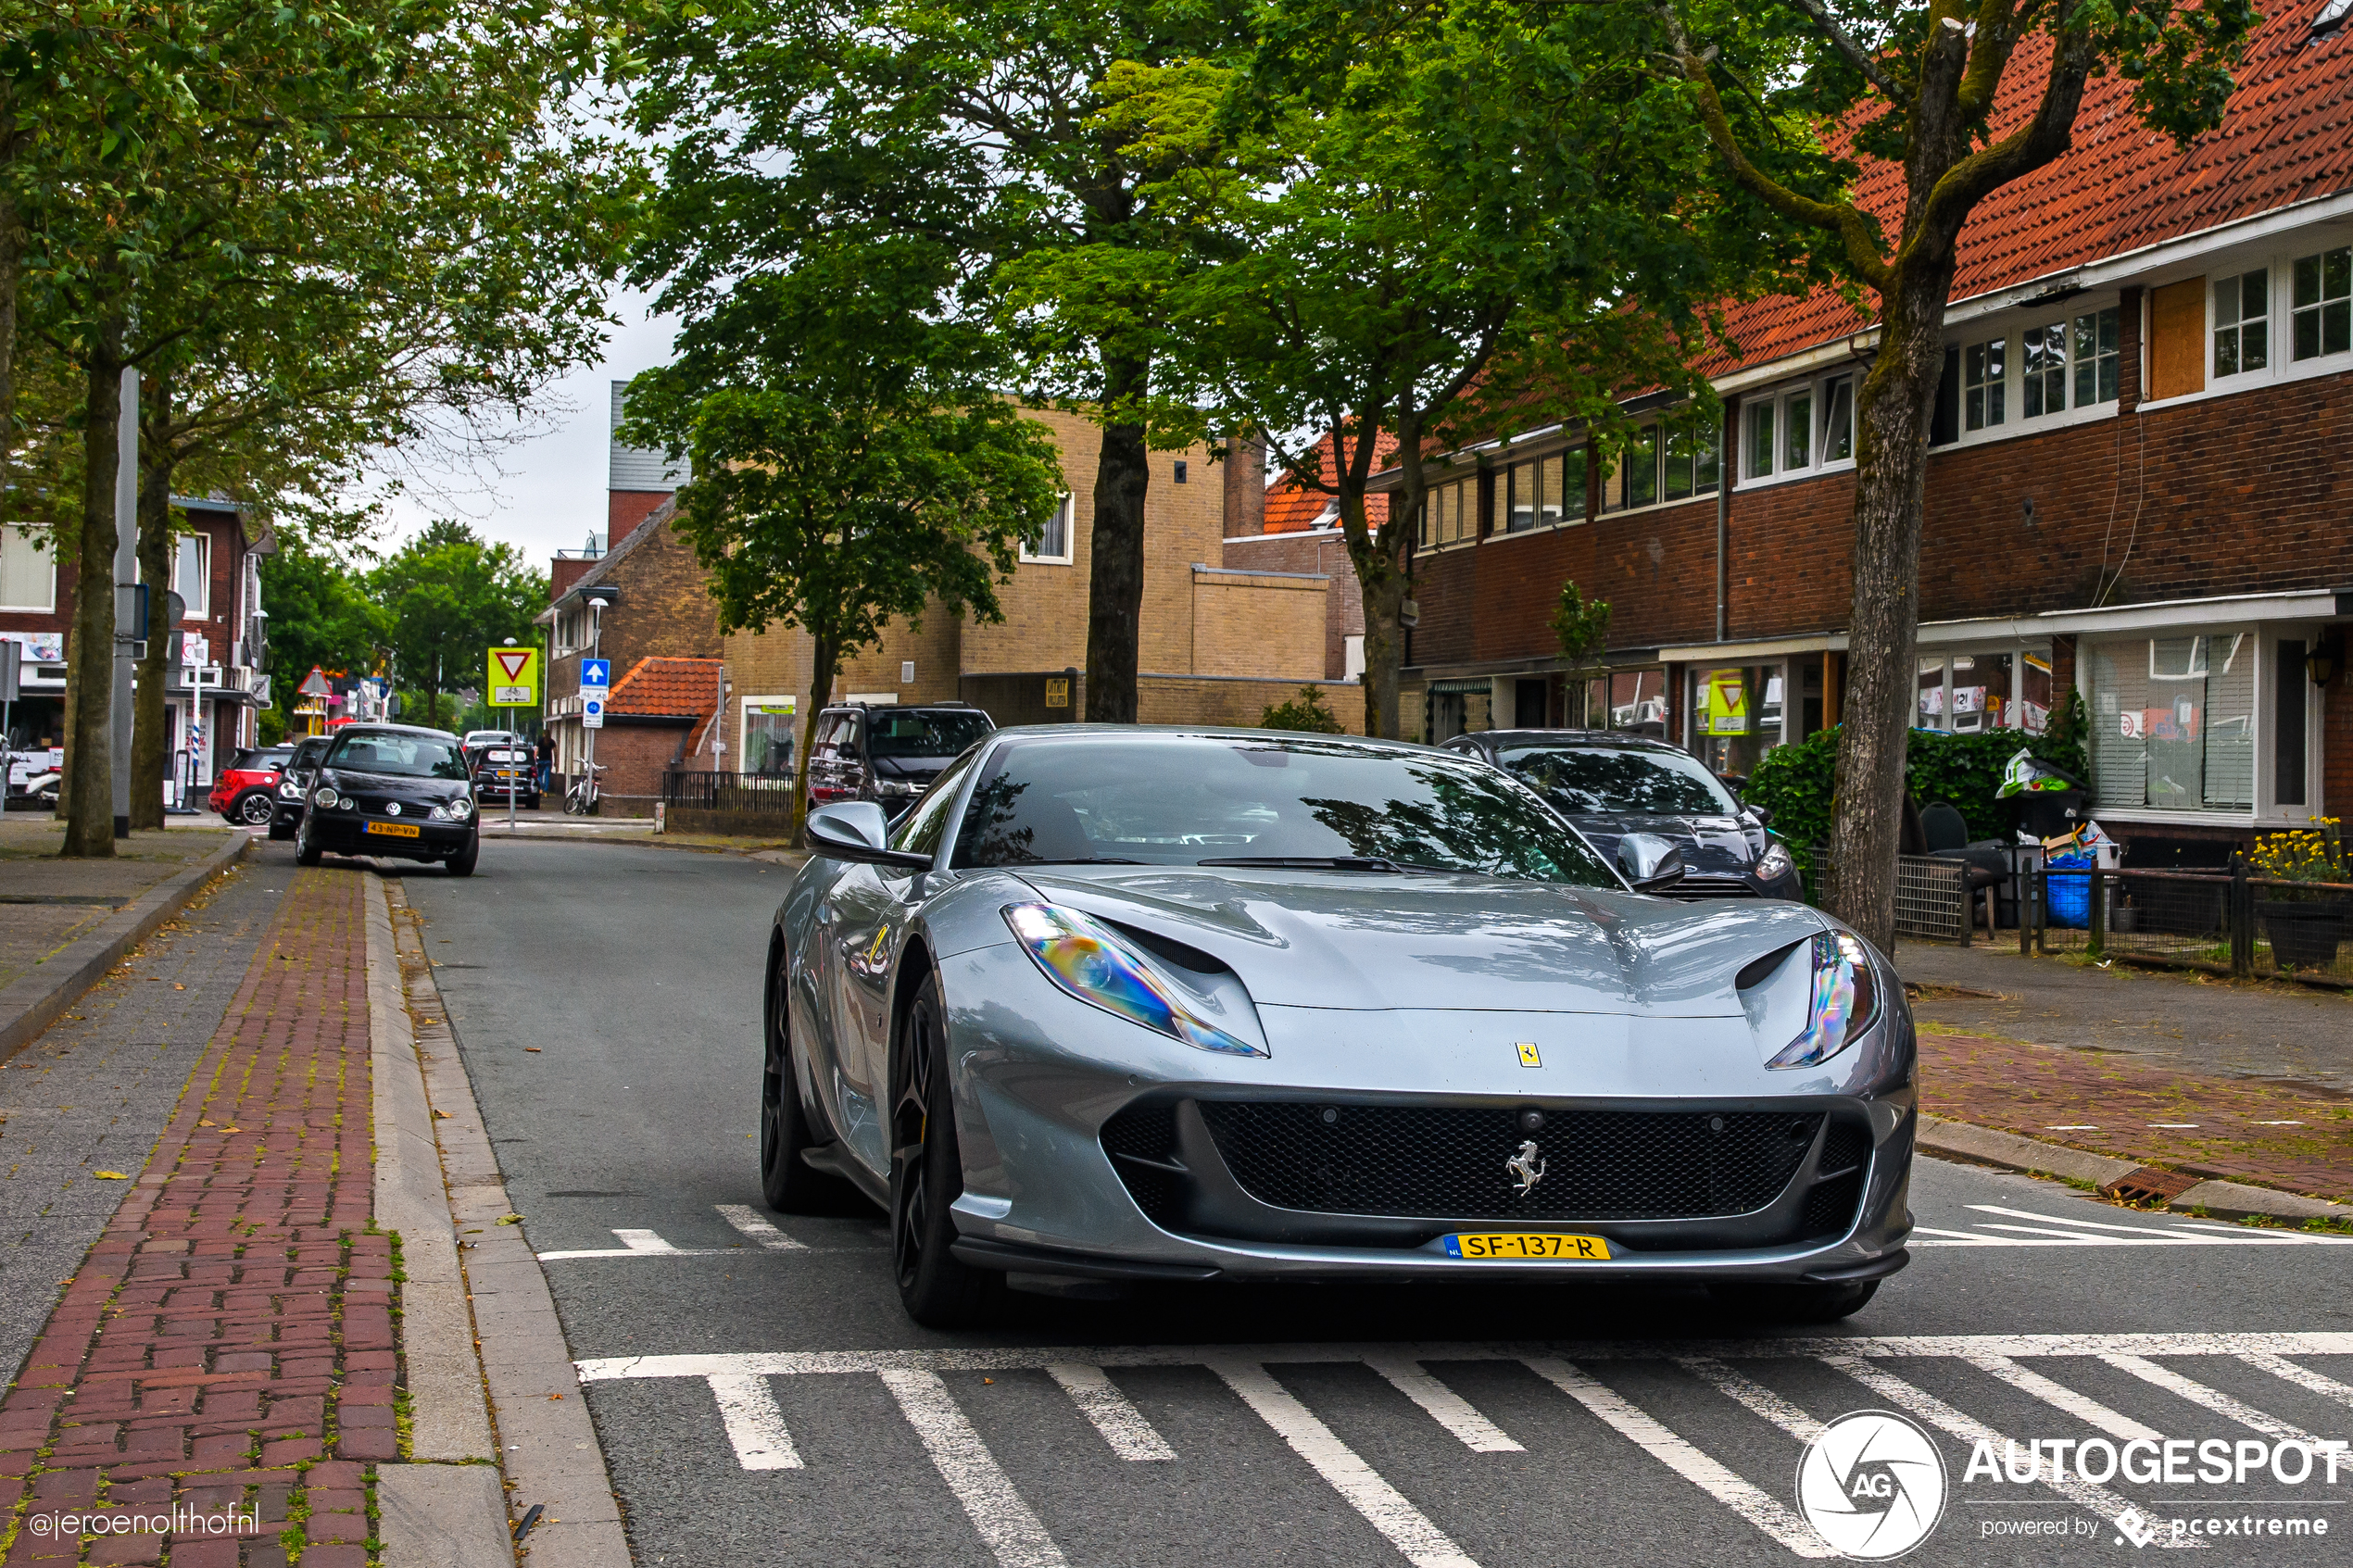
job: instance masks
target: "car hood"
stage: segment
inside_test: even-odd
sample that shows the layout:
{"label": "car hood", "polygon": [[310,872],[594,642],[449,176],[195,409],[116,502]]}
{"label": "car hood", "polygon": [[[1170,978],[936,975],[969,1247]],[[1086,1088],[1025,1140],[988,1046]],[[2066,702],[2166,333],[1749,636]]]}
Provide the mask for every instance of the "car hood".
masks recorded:
{"label": "car hood", "polygon": [[1688,872],[1697,875],[1750,875],[1765,847],[1765,833],[1733,817],[1628,812],[1563,812],[1605,858],[1614,859],[1618,840],[1628,834],[1648,834],[1667,839],[1681,849]]}
{"label": "car hood", "polygon": [[1350,1010],[1429,1009],[1579,1012],[1667,1017],[1739,1016],[1743,1011],[1732,978],[1748,961],[1823,930],[1823,918],[1806,906],[1781,902],[1685,904],[1617,891],[1466,875],[1309,872],[1168,867],[1036,867],[1017,872],[1043,898],[1204,950],[1236,972],[1258,1004]]}
{"label": "car hood", "polygon": [[384,798],[409,801],[443,802],[472,795],[467,782],[417,777],[410,775],[383,775],[340,768],[322,770],[318,780],[359,799]]}

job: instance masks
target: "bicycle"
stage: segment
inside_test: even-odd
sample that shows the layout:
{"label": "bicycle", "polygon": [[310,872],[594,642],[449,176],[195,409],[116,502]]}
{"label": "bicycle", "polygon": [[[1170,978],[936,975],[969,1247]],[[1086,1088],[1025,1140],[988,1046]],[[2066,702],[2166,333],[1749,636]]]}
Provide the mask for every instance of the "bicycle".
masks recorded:
{"label": "bicycle", "polygon": [[588,771],[568,786],[565,798],[565,812],[571,815],[584,815],[594,809],[598,797],[596,776],[607,771],[606,765],[589,763]]}

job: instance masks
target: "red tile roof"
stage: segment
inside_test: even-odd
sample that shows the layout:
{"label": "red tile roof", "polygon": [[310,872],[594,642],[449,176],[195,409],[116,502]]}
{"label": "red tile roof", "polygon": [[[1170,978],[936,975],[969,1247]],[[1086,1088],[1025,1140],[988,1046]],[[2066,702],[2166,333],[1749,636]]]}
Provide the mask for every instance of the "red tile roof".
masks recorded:
{"label": "red tile roof", "polygon": [[[2068,154],[1985,199],[1963,232],[1953,298],[1962,300],[2301,202],[2353,189],[2353,26],[2314,42],[2309,34],[2321,0],[2261,0],[2269,16],[2251,40],[2221,126],[2183,149],[2138,122],[2130,106],[2133,84],[2113,73],[2090,82]],[[1831,343],[1870,323],[1834,294],[1825,291],[1802,300],[1768,297],[1728,311],[1728,327],[1750,366]],[[2049,37],[2041,33],[2020,50],[2005,80],[1994,119],[1996,132],[2007,132],[2032,113],[2048,61]],[[1892,227],[1901,210],[1903,178],[1897,167],[1867,159],[1856,188],[1860,204]]]}
{"label": "red tile roof", "polygon": [[[718,711],[724,665],[723,660],[687,658],[648,657],[634,664],[614,686],[607,709],[615,714],[688,717],[696,720],[695,733]],[[698,734],[690,733],[689,749],[698,741]]]}
{"label": "red tile roof", "polygon": [[[1287,472],[1265,491],[1264,533],[1274,533],[1306,531],[1317,526],[1326,512],[1335,510],[1337,498],[1329,490],[1318,490],[1300,482],[1294,472]],[[1310,453],[1325,483],[1336,483],[1339,470],[1334,456],[1334,438],[1327,433]],[[1397,445],[1395,436],[1384,431],[1378,434],[1369,476],[1378,475]],[[1389,514],[1386,495],[1366,496],[1367,523],[1377,529],[1384,524]]]}

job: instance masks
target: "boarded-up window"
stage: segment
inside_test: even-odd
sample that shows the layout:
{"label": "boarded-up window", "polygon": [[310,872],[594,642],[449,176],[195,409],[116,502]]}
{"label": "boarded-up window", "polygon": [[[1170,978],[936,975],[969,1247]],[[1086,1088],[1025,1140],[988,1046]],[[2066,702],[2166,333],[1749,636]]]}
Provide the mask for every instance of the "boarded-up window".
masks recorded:
{"label": "boarded-up window", "polygon": [[2150,397],[2155,400],[2202,391],[2205,385],[2206,280],[2201,276],[2150,292]]}

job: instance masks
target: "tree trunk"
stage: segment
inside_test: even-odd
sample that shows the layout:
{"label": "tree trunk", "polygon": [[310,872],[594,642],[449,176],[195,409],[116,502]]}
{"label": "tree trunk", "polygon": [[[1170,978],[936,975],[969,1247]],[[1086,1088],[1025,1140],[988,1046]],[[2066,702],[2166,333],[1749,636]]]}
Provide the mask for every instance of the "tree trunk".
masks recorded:
{"label": "tree trunk", "polygon": [[139,662],[134,696],[134,732],[132,754],[131,825],[134,832],[164,827],[163,788],[169,752],[165,686],[169,639],[177,633],[177,624],[169,617],[170,595],[174,578],[170,489],[176,460],[166,438],[170,417],[171,391],[168,375],[158,375],[151,383],[152,398],[143,398],[144,425],[138,513],[138,549],[142,580],[148,585],[149,630],[145,657]]}
{"label": "tree trunk", "polygon": [[[14,351],[18,332],[18,303],[20,279],[23,239],[16,205],[5,193],[0,193],[0,495],[10,490],[10,457],[14,445]],[[12,120],[0,129],[0,135],[13,141],[14,128]]]}
{"label": "tree trunk", "polygon": [[[1145,426],[1139,420],[1104,426],[1093,501],[1085,704],[1085,718],[1088,722],[1132,723],[1137,722],[1139,626],[1145,555],[1145,504],[1150,474]],[[1148,359],[1107,359],[1105,370],[1106,407],[1133,407],[1144,396],[1149,377]]]}
{"label": "tree trunk", "polygon": [[1885,953],[1894,951],[1895,872],[1900,843],[1907,740],[1917,700],[1916,656],[1920,537],[1929,428],[1943,366],[1943,311],[1954,270],[1949,245],[1940,260],[1920,259],[1898,268],[1883,294],[1880,352],[1860,390],[1848,682],[1843,709],[1828,893],[1831,909]]}
{"label": "tree trunk", "polygon": [[790,847],[804,848],[809,791],[809,772],[820,713],[828,703],[839,659],[839,640],[834,633],[812,633],[812,659],[810,708],[803,723],[803,742],[795,770],[795,786],[791,807]]}
{"label": "tree trunk", "polygon": [[74,858],[103,858],[114,856],[111,738],[112,661],[116,631],[115,556],[118,541],[115,503],[124,319],[119,314],[98,324],[85,361],[84,482],[69,666],[77,673],[67,724],[75,756],[70,796],[60,799],[68,817],[61,855]]}

